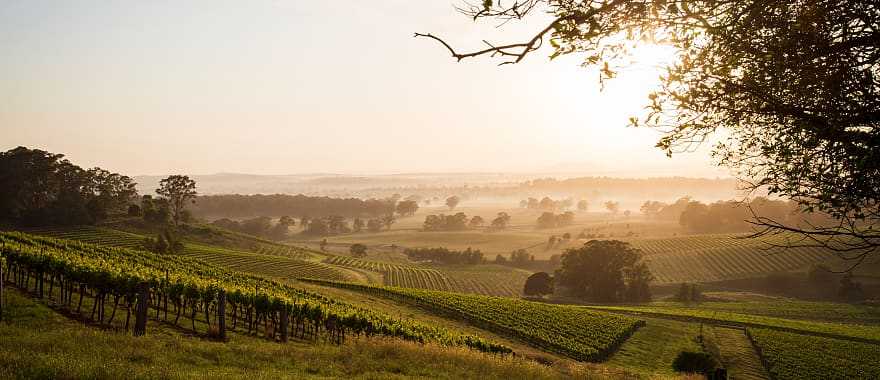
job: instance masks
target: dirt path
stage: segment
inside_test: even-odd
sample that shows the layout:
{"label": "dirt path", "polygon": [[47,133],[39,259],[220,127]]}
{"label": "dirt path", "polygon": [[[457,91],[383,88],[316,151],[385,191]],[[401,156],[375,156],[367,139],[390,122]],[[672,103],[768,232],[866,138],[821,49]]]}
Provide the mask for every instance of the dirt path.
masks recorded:
{"label": "dirt path", "polygon": [[737,380],[767,380],[769,377],[761,362],[760,358],[754,350],[743,330],[734,328],[720,327],[715,326],[713,329],[715,340],[719,349],[722,361],[724,365],[729,371],[730,379]]}

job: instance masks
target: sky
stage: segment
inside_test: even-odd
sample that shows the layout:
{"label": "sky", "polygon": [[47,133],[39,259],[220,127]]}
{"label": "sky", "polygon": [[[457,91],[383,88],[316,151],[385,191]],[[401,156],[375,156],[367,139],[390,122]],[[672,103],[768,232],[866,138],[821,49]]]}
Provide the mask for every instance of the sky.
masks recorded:
{"label": "sky", "polygon": [[728,176],[727,172],[714,166],[706,148],[669,159],[654,145],[661,135],[655,130],[626,127],[628,117],[641,114],[668,50],[648,47],[638,56],[642,61],[600,90],[597,70],[581,67],[577,56],[549,60],[547,51],[536,52],[520,64],[497,67],[498,61],[486,58],[458,63],[435,41],[413,38],[413,32],[434,33],[462,50],[482,47],[482,40],[516,42],[542,27],[547,15],[538,15],[520,24],[477,23],[456,12],[448,0],[226,1],[75,1],[3,0],[0,7],[0,149],[5,150],[21,145],[64,154],[82,167],[97,166],[130,175],[237,173],[270,174],[326,173],[373,174],[424,172],[575,172],[590,175],[629,176]]}

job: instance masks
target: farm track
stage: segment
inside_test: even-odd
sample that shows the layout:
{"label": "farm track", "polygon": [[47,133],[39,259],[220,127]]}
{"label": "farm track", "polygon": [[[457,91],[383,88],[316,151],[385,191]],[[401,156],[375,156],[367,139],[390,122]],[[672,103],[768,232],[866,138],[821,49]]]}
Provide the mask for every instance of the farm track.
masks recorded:
{"label": "farm track", "polygon": [[725,327],[713,327],[713,331],[716,343],[720,351],[721,358],[723,363],[730,371],[731,379],[740,380],[768,380],[769,376],[763,365],[760,357],[757,353],[746,335],[745,330]]}

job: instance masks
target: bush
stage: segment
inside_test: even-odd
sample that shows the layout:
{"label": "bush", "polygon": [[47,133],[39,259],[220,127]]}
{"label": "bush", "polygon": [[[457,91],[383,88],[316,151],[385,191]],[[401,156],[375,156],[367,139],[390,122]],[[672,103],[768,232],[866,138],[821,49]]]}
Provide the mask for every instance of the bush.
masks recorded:
{"label": "bush", "polygon": [[674,370],[678,372],[710,374],[716,368],[718,364],[712,356],[706,353],[682,351],[677,356],[672,365]]}

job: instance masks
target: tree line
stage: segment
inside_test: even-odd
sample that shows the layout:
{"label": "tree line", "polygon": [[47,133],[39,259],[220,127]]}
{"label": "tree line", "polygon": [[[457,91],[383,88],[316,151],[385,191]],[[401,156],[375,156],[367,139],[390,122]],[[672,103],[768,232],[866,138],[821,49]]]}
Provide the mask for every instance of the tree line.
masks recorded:
{"label": "tree line", "polygon": [[298,218],[302,217],[319,218],[334,216],[340,216],[349,218],[360,217],[377,217],[398,212],[404,215],[410,215],[418,210],[418,203],[414,201],[404,201],[397,203],[398,199],[391,197],[384,199],[333,198],[324,196],[288,195],[284,194],[264,195],[210,195],[198,197],[197,203],[190,208],[194,215],[202,217],[251,217],[260,216],[279,217],[285,215]]}
{"label": "tree line", "polygon": [[84,169],[70,162],[61,154],[55,154],[42,150],[19,147],[0,153],[0,221],[24,226],[94,224],[106,220],[111,214],[124,213],[128,206],[137,196],[134,182],[130,177],[108,171],[100,168]]}
{"label": "tree line", "polygon": [[482,263],[484,261],[482,252],[479,250],[474,250],[469,247],[462,251],[450,250],[444,247],[436,248],[409,248],[404,250],[404,254],[411,260],[416,261],[429,261],[436,263],[451,265],[474,265]]}

